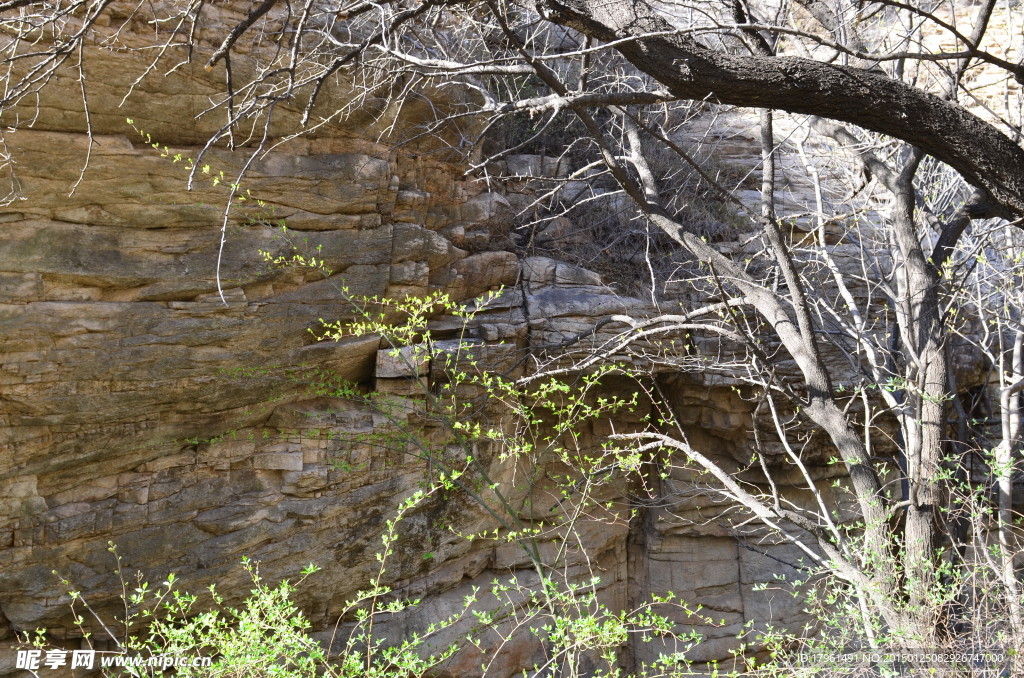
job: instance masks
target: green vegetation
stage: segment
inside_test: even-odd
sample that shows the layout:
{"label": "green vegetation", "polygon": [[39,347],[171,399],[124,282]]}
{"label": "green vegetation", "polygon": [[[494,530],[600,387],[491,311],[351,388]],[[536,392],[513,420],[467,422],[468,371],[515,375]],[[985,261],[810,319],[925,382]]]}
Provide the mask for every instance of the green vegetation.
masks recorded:
{"label": "green vegetation", "polygon": [[[501,673],[501,649],[529,635],[543,658],[526,675],[654,678],[691,675],[784,677],[789,676],[901,675],[914,664],[904,654],[878,658],[878,648],[903,647],[915,641],[864,606],[864,593],[835,574],[841,562],[804,560],[800,580],[781,578],[769,587],[800,599],[817,621],[801,629],[783,629],[750,622],[739,632],[730,666],[695,665],[686,654],[703,640],[699,634],[670,620],[682,616],[709,627],[726,625],[708,612],[668,596],[652,598],[633,609],[612,609],[603,601],[601,576],[581,574],[569,555],[586,521],[617,518],[599,498],[605,485],[627,482],[653,465],[667,475],[671,449],[612,438],[596,452],[578,445],[577,433],[588,422],[640,407],[640,401],[601,396],[602,379],[625,375],[642,385],[643,377],[620,364],[599,364],[582,374],[519,379],[497,372],[485,344],[465,337],[475,317],[504,294],[500,290],[464,305],[441,293],[406,299],[355,298],[342,285],[337,291],[357,313],[352,322],[321,321],[320,337],[336,341],[350,336],[379,335],[392,346],[390,356],[405,365],[418,393],[404,398],[368,392],[320,370],[299,371],[289,378],[306,380],[312,395],[355,401],[381,415],[389,424],[383,431],[352,436],[350,443],[401,452],[420,463],[424,473],[421,488],[405,499],[385,524],[375,578],[347,605],[329,642],[309,635],[310,625],[292,597],[301,585],[315,585],[316,566],[310,565],[295,583],[268,584],[260,576],[257,562],[242,562],[252,582],[251,595],[237,607],[227,606],[213,586],[205,595],[181,592],[173,575],[156,588],[141,580],[126,595],[126,616],[115,625],[100,619],[123,656],[209,656],[210,666],[175,668],[177,676],[393,678],[434,675],[457,655],[476,652],[481,674]],[[490,513],[498,528],[461,537],[519,545],[530,560],[532,572],[511,574],[464,598],[456,612],[420,625],[408,620],[432,617],[417,600],[402,600],[390,586],[390,564],[400,546],[404,521],[437,502],[467,496]],[[995,651],[983,661],[955,661],[943,669],[980,670],[1013,662],[1020,639],[1012,638],[995,568],[969,571],[970,581],[947,559],[931,583],[907,583],[923,592],[919,604],[938,611],[958,604],[966,588],[976,593],[972,628],[983,634],[973,645]],[[521,522],[500,482],[491,476],[493,461],[516,464],[526,471],[538,457],[558,460],[568,472],[556,478],[559,498],[548,520]],[[665,649],[657,660],[627,675],[621,667],[622,655],[632,643],[655,643]],[[456,340],[434,338],[429,321],[440,316],[457,318],[462,328]],[[322,260],[296,252],[291,258],[273,258],[274,265],[311,267],[332,278]],[[970,516],[984,516],[984,497],[963,484],[962,509]],[[160,669],[121,667],[107,670],[109,675],[156,676]],[[402,620],[405,633],[396,637],[387,623]],[[73,607],[92,611],[75,592]],[[1002,561],[997,544],[989,554],[994,564]],[[554,556],[544,551],[543,544],[560,544]],[[849,541],[859,528],[856,523],[845,526]],[[910,567],[899,576],[913,577]]]}

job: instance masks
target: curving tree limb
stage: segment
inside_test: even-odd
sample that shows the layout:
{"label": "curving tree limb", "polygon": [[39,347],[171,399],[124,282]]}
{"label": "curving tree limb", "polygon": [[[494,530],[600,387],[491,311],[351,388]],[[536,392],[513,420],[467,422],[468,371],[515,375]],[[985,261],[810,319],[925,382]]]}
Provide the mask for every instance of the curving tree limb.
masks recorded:
{"label": "curving tree limb", "polygon": [[[994,127],[958,105],[891,78],[878,71],[821,62],[798,57],[738,56],[708,48],[689,35],[671,34],[674,26],[645,2],[638,0],[619,2],[595,2],[591,0],[539,0],[537,7],[546,19],[602,41],[616,40],[615,48],[636,67],[661,83],[675,96],[687,99],[708,99],[727,104],[775,109],[839,120],[906,141],[956,169],[968,182],[990,193],[1002,216],[1013,219],[1024,215],[1024,149]],[[632,35],[636,40],[621,40]]]}

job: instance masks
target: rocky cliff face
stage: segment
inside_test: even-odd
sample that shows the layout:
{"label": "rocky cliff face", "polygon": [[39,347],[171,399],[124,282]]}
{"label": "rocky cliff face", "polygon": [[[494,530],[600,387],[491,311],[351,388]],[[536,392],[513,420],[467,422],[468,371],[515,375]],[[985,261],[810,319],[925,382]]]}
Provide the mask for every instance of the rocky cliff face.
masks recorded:
{"label": "rocky cliff face", "polygon": [[[174,155],[196,156],[209,123],[191,121],[206,94],[218,85],[197,69],[153,79],[120,110],[115,97],[130,81],[134,56],[99,54],[91,62],[94,139],[83,134],[83,116],[53,88],[46,90],[35,127],[7,135],[21,197],[0,211],[0,520],[0,672],[12,670],[14,634],[45,626],[57,642],[77,643],[64,588],[52,571],[72,580],[98,610],[113,610],[121,591],[107,543],[117,543],[124,568],[155,580],[175,571],[189,591],[215,584],[230,598],[248,590],[238,562],[243,555],[259,560],[268,580],[292,577],[309,561],[323,568],[298,595],[317,631],[328,635],[343,605],[373,575],[380,534],[397,503],[420,484],[426,467],[397,451],[357,442],[392,425],[363,405],[310,392],[310,368],[403,396],[403,374],[388,371],[377,337],[318,343],[310,332],[319,321],[352,315],[336,288],[343,280],[353,294],[398,296],[442,289],[463,300],[505,286],[504,298],[473,327],[478,338],[519,354],[586,330],[608,314],[644,312],[644,302],[615,295],[597,275],[562,262],[493,249],[498,232],[509,227],[508,199],[462,177],[462,168],[372,141],[372,130],[355,124],[322,128],[315,138],[287,141],[254,163],[245,186],[269,205],[231,219],[222,255],[220,227],[226,192],[205,182],[186,192],[183,166],[159,155],[122,121],[128,114]],[[620,607],[667,590],[711,609],[726,625],[709,628],[698,658],[726,657],[727,640],[746,620],[799,619],[785,603],[753,590],[782,566],[739,545],[733,535],[709,519],[718,509],[674,491],[681,477],[659,480],[671,501],[629,517],[626,487],[609,497],[619,520],[585,526],[576,564],[601,575],[605,600]],[[393,573],[396,588],[427,603],[396,623],[394,632],[416,626],[475,587],[529,566],[517,547],[458,536],[494,527],[492,518],[466,498],[434,503],[413,521]],[[750,407],[722,385],[664,376],[694,443],[742,464]],[[271,225],[284,218],[295,242],[307,242],[336,274],[329,281],[316,272],[268,267],[259,251],[288,255],[291,247]],[[511,464],[495,456],[485,462],[528,521],[544,485],[523,486]],[[507,646],[506,676],[532,663],[536,648],[526,640]],[[216,170],[238,170],[244,154],[214,151],[204,159]],[[584,445],[598,445],[614,424],[605,420],[582,432]],[[479,657],[463,655],[450,666],[452,675],[468,675]],[[91,159],[83,180],[71,191],[88,151]],[[217,292],[218,256],[224,301]]]}

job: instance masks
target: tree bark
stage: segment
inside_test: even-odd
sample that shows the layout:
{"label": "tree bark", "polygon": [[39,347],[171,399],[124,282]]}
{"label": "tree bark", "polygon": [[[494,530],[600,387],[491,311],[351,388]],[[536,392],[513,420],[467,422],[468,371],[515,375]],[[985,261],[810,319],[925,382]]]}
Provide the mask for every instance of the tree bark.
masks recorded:
{"label": "tree bark", "polygon": [[[831,118],[907,141],[957,170],[971,184],[988,192],[1000,208],[1000,215],[1011,219],[1024,214],[1024,150],[1000,131],[958,105],[891,78],[881,72],[793,57],[737,56],[707,48],[690,36],[676,33],[673,26],[644,1],[598,2],[591,0],[538,0],[537,8],[545,18],[599,40],[616,41],[615,48],[636,67],[651,76],[679,98],[714,100],[724,104],[768,108]],[[635,40],[621,40],[634,35]]]}

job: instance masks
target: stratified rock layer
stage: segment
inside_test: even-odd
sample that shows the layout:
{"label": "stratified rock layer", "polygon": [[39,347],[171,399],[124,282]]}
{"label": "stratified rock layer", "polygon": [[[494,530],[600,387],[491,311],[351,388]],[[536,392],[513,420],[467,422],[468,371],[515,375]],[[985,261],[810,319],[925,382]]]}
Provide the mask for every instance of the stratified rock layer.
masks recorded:
{"label": "stratified rock layer", "polygon": [[[315,139],[292,139],[255,161],[242,187],[264,202],[233,211],[224,227],[225,186],[244,163],[244,152],[211,151],[203,157],[193,191],[185,190],[187,157],[197,157],[211,123],[190,121],[217,83],[191,66],[164,80],[148,77],[125,109],[166,151],[153,151],[115,106],[133,71],[110,54],[90,61],[94,128],[88,171],[76,183],[89,146],[82,115],[53,88],[45,90],[36,126],[7,134],[22,197],[0,211],[0,530],[0,641],[11,648],[17,633],[43,627],[76,643],[65,589],[53,571],[68,579],[104,615],[118,608],[121,586],[107,542],[116,543],[124,572],[140,571],[155,582],[174,571],[189,591],[215,584],[230,599],[245,596],[249,587],[238,563],[244,555],[258,560],[268,580],[294,577],[310,561],[322,567],[297,594],[317,633],[327,637],[345,603],[375,575],[381,534],[399,502],[420,486],[428,470],[424,461],[372,441],[398,423],[420,428],[427,439],[435,433],[400,404],[410,393],[408,376],[392,369],[377,337],[318,343],[319,321],[353,317],[346,295],[404,296],[441,288],[462,300],[505,287],[471,328],[475,339],[495,346],[498,359],[515,366],[525,350],[562,345],[610,314],[648,312],[642,301],[616,296],[596,274],[558,261],[485,250],[511,218],[508,199],[462,177],[461,168],[371,142],[367,130],[325,126]],[[575,576],[600,576],[604,601],[619,608],[670,590],[721,614],[725,627],[711,627],[697,659],[727,656],[730,636],[752,617],[765,621],[787,609],[752,590],[774,574],[763,557],[741,550],[698,499],[629,516],[628,488],[606,489],[609,521],[583,524],[567,565]],[[388,634],[424,627],[475,587],[520,571],[529,580],[530,562],[517,546],[463,537],[497,525],[480,506],[461,495],[431,502],[407,522],[388,577],[403,594],[424,598],[424,606],[395,622]],[[670,379],[692,442],[716,450],[723,459],[741,458],[750,409],[725,388]],[[523,468],[484,450],[481,461],[520,519],[539,522],[557,504],[544,480],[547,460],[523,483]],[[311,387],[324,373],[394,394],[397,404],[390,417],[350,400],[328,397]],[[538,647],[526,637],[503,647],[505,676],[534,663]],[[291,257],[295,245],[331,272],[267,265],[266,258]],[[468,675],[479,667],[479,655],[465,652],[448,667],[452,675]],[[609,421],[580,432],[581,444],[597,447],[613,428]],[[10,669],[14,653],[0,647],[0,674]],[[638,413],[615,423],[617,430],[638,425]],[[451,333],[458,323],[438,318],[436,330]],[[685,477],[662,480],[671,497]],[[608,386],[628,396],[630,383]],[[274,225],[284,219],[288,238]],[[654,646],[636,656],[651,659]]]}

